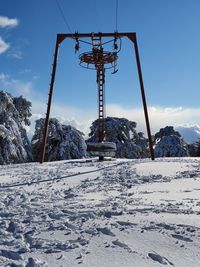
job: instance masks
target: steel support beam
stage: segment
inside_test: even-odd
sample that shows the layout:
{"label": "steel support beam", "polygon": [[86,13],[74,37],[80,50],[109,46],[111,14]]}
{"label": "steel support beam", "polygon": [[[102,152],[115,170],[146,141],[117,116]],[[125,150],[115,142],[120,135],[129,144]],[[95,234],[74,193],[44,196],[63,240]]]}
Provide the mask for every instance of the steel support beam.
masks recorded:
{"label": "steel support beam", "polygon": [[46,147],[48,132],[49,121],[51,105],[53,93],[53,90],[55,78],[57,63],[57,59],[58,55],[59,45],[60,41],[58,36],[57,36],[55,49],[53,65],[52,73],[51,78],[49,93],[47,106],[47,110],[46,114],[44,130],[42,138],[40,153],[39,157],[39,162],[42,163],[44,162]]}
{"label": "steel support beam", "polygon": [[155,159],[153,145],[151,132],[149,120],[148,111],[147,106],[145,93],[143,80],[141,67],[139,53],[137,41],[136,35],[134,32],[134,36],[129,37],[130,40],[134,43],[134,47],[135,51],[136,61],[138,73],[140,85],[141,92],[143,105],[144,112],[146,125],[148,137],[150,153],[151,155],[151,159],[153,160]]}
{"label": "steel support beam", "polygon": [[136,33],[129,33],[131,32],[124,33],[120,33],[116,32],[112,33],[104,33],[100,32],[96,33],[78,33],[78,32],[74,34],[65,34],[61,33],[57,34],[57,35],[61,41],[61,42],[66,38],[70,38],[74,39],[79,38],[86,38],[91,37],[89,38],[96,37],[117,37],[115,38],[120,37],[128,37],[132,36],[134,39],[134,34]]}

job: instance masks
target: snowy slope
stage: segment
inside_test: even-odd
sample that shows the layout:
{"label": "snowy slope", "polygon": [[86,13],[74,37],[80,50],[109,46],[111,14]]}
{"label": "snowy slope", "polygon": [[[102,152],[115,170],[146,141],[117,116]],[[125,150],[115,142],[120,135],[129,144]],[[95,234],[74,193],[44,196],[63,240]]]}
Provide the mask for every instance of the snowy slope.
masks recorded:
{"label": "snowy slope", "polygon": [[87,161],[83,160],[55,162],[40,164],[35,163],[5,166],[0,167],[0,266],[24,266],[28,267],[51,266],[62,266],[107,267],[111,266],[142,267],[170,266],[183,267],[196,267],[200,265],[200,158],[169,158],[167,159],[156,159],[153,163],[149,160],[117,160],[101,162],[94,160]]}

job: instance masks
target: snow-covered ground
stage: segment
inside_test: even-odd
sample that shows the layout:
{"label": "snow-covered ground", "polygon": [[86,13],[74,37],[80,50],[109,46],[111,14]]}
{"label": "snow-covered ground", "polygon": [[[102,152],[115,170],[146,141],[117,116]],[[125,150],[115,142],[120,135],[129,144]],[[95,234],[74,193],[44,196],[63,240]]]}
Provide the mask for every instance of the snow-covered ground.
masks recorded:
{"label": "snow-covered ground", "polygon": [[37,163],[0,166],[0,266],[24,266],[29,267],[50,266],[54,267],[58,266],[69,267],[77,266],[92,267],[119,267],[153,267],[166,265],[180,267],[200,267],[200,158],[170,158],[168,159],[157,159],[153,162],[149,160],[116,160],[101,162],[94,160],[61,161],[41,164]]}

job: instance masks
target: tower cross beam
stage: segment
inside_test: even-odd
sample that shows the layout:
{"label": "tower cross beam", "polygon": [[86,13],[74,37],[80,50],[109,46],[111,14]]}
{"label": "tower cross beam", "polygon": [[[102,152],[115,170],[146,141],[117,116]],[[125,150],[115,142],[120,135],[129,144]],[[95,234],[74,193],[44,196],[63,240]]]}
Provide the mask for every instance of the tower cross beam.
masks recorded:
{"label": "tower cross beam", "polygon": [[79,33],[77,32],[73,34],[69,33],[70,34],[62,33],[58,33],[57,36],[58,42],[60,43],[66,39],[67,38],[75,39],[78,38],[90,38],[99,37],[97,38],[106,37],[110,38],[108,37],[118,38],[127,37],[133,41],[135,40],[136,33],[134,32],[126,32],[120,33],[116,32],[112,33],[104,33],[100,32],[96,33],[90,32],[92,33]]}

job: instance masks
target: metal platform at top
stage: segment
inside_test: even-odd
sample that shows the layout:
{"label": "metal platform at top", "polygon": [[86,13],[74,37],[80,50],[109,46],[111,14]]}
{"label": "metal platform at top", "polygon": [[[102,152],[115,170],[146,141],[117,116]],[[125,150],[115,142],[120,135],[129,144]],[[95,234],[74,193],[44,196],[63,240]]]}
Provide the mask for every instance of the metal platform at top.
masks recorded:
{"label": "metal platform at top", "polygon": [[105,69],[110,69],[115,67],[115,62],[116,62],[118,58],[117,53],[113,52],[103,51],[103,49],[95,49],[92,51],[86,52],[81,54],[79,57],[80,61],[80,65],[85,68],[87,68],[95,70],[98,66],[103,65]]}

